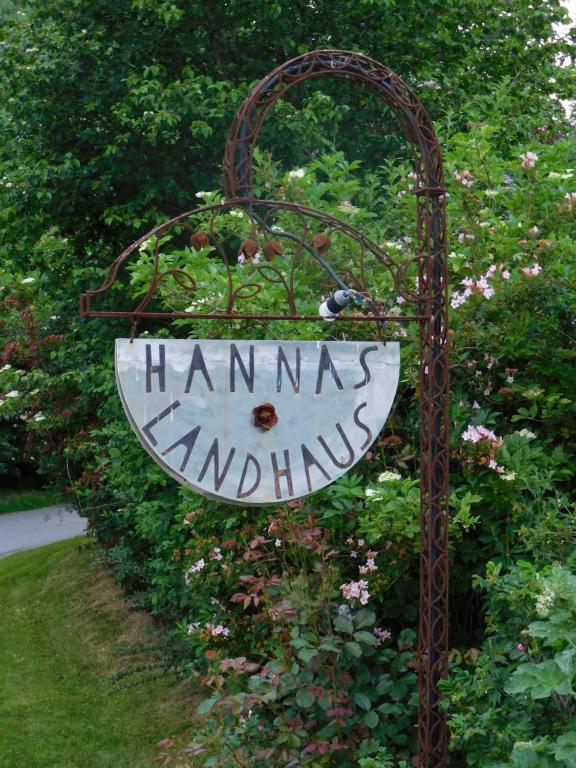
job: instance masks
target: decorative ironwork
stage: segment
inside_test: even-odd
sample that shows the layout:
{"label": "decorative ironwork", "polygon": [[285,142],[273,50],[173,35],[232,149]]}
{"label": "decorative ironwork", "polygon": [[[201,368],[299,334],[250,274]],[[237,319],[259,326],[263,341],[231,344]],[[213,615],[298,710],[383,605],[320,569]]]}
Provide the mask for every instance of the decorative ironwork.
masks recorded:
{"label": "decorative ironwork", "polygon": [[[247,198],[238,198],[227,202],[201,207],[182,214],[158,226],[128,247],[111,265],[101,286],[81,295],[80,314],[92,317],[129,317],[136,321],[142,319],[276,319],[318,321],[322,319],[316,311],[321,288],[329,292],[336,284],[354,289],[363,298],[362,313],[347,315],[347,320],[400,321],[420,318],[418,308],[408,316],[385,311],[385,303],[394,304],[398,295],[411,305],[420,305],[420,297],[414,287],[418,272],[419,256],[398,260],[355,228],[326,214],[299,204]],[[94,306],[94,298],[108,291],[119,277],[121,268],[131,266],[133,254],[141,256],[142,251],[150,253],[149,286],[144,296],[134,308],[123,310],[104,310]],[[204,248],[225,282],[225,290],[208,300],[209,286],[199,286],[194,269],[195,257]],[[240,307],[257,296],[264,297],[266,284],[282,286],[285,307],[265,314],[243,312]],[[300,312],[295,287],[296,271],[315,270],[317,293],[307,297],[308,312]],[[169,312],[153,309],[159,290],[170,281],[179,289],[180,304],[191,305],[189,310],[179,309]],[[186,254],[178,268],[160,251],[167,237]],[[378,288],[374,279],[375,267],[383,268],[388,278]],[[323,233],[330,230],[332,241]]]}
{"label": "decorative ironwork", "polygon": [[[421,502],[420,607],[418,658],[419,692],[419,768],[442,768],[446,765],[447,727],[440,705],[439,681],[446,675],[448,634],[448,409],[449,387],[445,194],[441,154],[433,124],[419,98],[392,70],[361,54],[335,50],[321,50],[308,53],[283,64],[264,78],[252,91],[238,111],[231,127],[224,155],[224,181],[227,201],[191,210],[159,226],[130,246],[113,262],[100,288],[81,295],[80,314],[92,317],[131,317],[133,335],[139,319],[270,320],[322,320],[308,300],[299,308],[294,276],[298,269],[318,269],[319,285],[355,288],[365,300],[358,312],[346,313],[346,321],[417,321],[420,329],[420,448]],[[417,179],[417,253],[402,260],[393,257],[353,227],[323,213],[291,203],[255,199],[252,195],[252,155],[264,118],[276,101],[291,87],[306,80],[324,77],[348,78],[370,86],[397,115],[411,147]],[[119,311],[93,308],[93,299],[109,290],[135,251],[148,249],[150,260],[150,286],[136,308]],[[205,247],[220,255],[225,288],[217,301],[206,301],[206,286],[200,286],[192,264],[176,264],[162,257],[163,238],[171,235],[184,251],[186,244],[198,253]],[[286,311],[242,312],[239,308],[264,299],[266,285],[282,286]],[[171,285],[180,300],[191,300],[191,307],[161,312],[153,305],[160,291]],[[413,313],[401,316],[386,311],[388,291],[401,296],[413,306]],[[328,230],[336,242],[328,260],[323,256],[322,237]],[[247,217],[242,228],[232,211]],[[237,266],[239,258],[249,263],[244,271]],[[409,287],[417,278],[417,292]]]}

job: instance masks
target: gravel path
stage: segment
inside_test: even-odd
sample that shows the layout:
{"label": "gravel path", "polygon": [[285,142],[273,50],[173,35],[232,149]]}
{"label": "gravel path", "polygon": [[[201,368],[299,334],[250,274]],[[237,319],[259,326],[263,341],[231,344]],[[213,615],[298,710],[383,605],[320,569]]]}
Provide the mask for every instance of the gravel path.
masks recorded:
{"label": "gravel path", "polygon": [[0,515],[0,557],[24,550],[34,548],[65,539],[84,534],[87,526],[87,520],[63,506],[53,506],[44,508]]}

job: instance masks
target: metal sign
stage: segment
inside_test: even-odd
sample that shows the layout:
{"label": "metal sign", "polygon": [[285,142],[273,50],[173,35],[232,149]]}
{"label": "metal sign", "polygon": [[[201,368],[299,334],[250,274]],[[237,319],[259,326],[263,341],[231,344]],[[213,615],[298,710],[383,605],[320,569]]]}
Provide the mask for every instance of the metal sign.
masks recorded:
{"label": "metal sign", "polygon": [[399,346],[397,342],[285,341],[261,341],[117,339],[115,360],[117,383],[128,418],[145,449],[174,478],[201,494],[236,504],[269,505],[303,497],[333,482],[358,462],[380,432],[391,409],[399,380]]}

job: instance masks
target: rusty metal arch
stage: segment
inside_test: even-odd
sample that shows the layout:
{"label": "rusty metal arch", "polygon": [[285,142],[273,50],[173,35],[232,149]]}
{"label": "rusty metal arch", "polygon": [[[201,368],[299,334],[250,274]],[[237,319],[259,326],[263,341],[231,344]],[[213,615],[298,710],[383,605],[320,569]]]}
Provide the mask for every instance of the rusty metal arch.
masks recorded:
{"label": "rusty metal arch", "polygon": [[304,54],[279,66],[256,85],[239,109],[232,124],[224,153],[224,188],[228,198],[252,198],[252,155],[263,122],[270,109],[289,88],[308,79],[327,77],[347,78],[369,85],[397,114],[412,148],[417,181],[418,284],[420,339],[420,445],[421,505],[420,606],[418,656],[419,696],[418,737],[420,768],[446,766],[447,730],[445,716],[440,707],[439,681],[446,676],[448,639],[448,503],[449,459],[448,437],[449,419],[448,407],[449,389],[446,235],[445,197],[441,152],[432,122],[419,98],[391,69],[361,54],[337,50],[319,50]]}

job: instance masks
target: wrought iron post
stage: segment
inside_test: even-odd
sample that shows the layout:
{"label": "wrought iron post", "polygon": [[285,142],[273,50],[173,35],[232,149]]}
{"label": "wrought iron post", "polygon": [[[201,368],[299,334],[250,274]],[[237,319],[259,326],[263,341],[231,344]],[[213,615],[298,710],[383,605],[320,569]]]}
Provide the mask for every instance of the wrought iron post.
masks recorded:
{"label": "wrought iron post", "polygon": [[224,160],[224,182],[228,198],[249,197],[252,193],[252,154],[265,116],[274,103],[292,86],[309,79],[323,77],[344,77],[372,86],[387,105],[395,110],[412,147],[418,177],[423,185],[416,192],[418,197],[419,283],[420,326],[420,444],[421,502],[420,608],[419,629],[419,712],[418,731],[420,768],[440,768],[446,764],[447,732],[445,717],[440,708],[439,680],[446,676],[448,639],[448,407],[449,387],[445,192],[440,148],[432,122],[416,94],[391,70],[375,61],[357,53],[334,50],[321,50],[308,53],[285,63],[270,73],[255,87],[237,112],[227,142]]}

